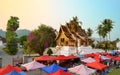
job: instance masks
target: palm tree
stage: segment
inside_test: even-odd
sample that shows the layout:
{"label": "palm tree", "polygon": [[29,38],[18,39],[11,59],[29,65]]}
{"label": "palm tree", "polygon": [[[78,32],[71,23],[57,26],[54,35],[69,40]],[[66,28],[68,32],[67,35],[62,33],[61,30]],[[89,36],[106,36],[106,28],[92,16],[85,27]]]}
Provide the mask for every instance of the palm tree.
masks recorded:
{"label": "palm tree", "polygon": [[93,32],[93,30],[89,28],[88,27],[87,32],[88,37],[91,37]]}
{"label": "palm tree", "polygon": [[[110,39],[110,33],[113,27],[113,21],[109,19],[104,19],[102,23],[102,24],[104,27],[106,31],[106,34],[109,34],[109,41]],[[107,38],[107,37],[106,36],[106,38]]]}
{"label": "palm tree", "polygon": [[97,32],[100,38],[100,42],[101,40],[101,39],[103,31],[101,30],[103,30],[102,27],[103,29],[102,25],[99,25],[97,28]]}

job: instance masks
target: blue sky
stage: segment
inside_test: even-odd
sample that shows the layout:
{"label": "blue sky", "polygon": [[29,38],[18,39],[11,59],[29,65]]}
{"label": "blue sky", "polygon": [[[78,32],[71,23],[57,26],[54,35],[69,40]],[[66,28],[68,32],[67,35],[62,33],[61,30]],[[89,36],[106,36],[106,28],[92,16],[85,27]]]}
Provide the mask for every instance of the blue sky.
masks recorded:
{"label": "blue sky", "polygon": [[37,28],[41,23],[51,26],[56,29],[59,30],[60,24],[64,24],[63,25],[71,19],[73,18],[71,17],[77,16],[79,19],[79,21],[82,21],[83,25],[82,24],[82,28],[86,29],[90,28],[94,30],[94,33],[92,37],[99,37],[96,32],[96,29],[101,22],[106,18],[110,19],[114,21],[114,27],[112,31],[111,32],[111,36],[112,40],[117,39],[115,38],[120,38],[120,14],[120,0],[0,0],[0,29],[1,29],[5,30],[7,22],[10,17],[11,16],[15,16],[19,17],[20,21],[20,25],[19,29],[26,29],[33,30]]}

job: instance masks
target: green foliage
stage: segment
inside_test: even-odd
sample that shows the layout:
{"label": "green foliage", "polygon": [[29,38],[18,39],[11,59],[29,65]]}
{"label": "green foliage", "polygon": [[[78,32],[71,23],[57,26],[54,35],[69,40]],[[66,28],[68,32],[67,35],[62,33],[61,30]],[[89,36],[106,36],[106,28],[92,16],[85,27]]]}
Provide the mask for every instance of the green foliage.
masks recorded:
{"label": "green foliage", "polygon": [[20,37],[19,40],[20,45],[22,45],[23,46],[25,41],[27,41],[27,35],[24,35]]}
{"label": "green foliage", "polygon": [[53,52],[50,47],[47,52],[47,53],[49,56],[54,53]]}
{"label": "green foliage", "polygon": [[90,38],[92,36],[93,30],[89,28],[87,30],[87,34]]}
{"label": "green foliage", "polygon": [[112,50],[116,49],[116,45],[115,47],[116,44],[114,42],[104,41],[103,42],[99,42],[96,47],[97,48],[102,49],[106,51],[108,50]]}
{"label": "green foliage", "polygon": [[15,55],[17,52],[17,39],[16,38],[17,34],[15,32],[19,26],[19,22],[18,19],[19,21],[18,17],[15,17],[11,16],[11,17],[8,21],[7,26],[6,39],[7,43],[6,41],[6,49],[5,50],[7,53],[13,55],[11,54]]}
{"label": "green foliage", "polygon": [[47,48],[51,46],[55,46],[56,45],[55,40],[56,36],[53,28],[50,27],[42,24],[42,25],[39,26],[38,29],[34,30],[31,35],[31,32],[29,36],[28,34],[27,45],[27,50],[31,51],[29,52],[33,51],[40,54],[41,55],[43,55],[43,53],[46,47]]}
{"label": "green foliage", "polygon": [[20,18],[16,17],[11,16],[11,17],[8,21],[7,26],[7,30],[10,31],[16,31],[17,29],[18,27],[19,29],[19,20],[18,22],[19,19]]}
{"label": "green foliage", "polygon": [[97,32],[99,35],[100,36],[105,39],[105,36],[107,41],[107,36],[109,33],[109,41],[110,39],[110,32],[113,28],[113,21],[109,19],[104,19],[100,25],[98,26],[97,31]]}

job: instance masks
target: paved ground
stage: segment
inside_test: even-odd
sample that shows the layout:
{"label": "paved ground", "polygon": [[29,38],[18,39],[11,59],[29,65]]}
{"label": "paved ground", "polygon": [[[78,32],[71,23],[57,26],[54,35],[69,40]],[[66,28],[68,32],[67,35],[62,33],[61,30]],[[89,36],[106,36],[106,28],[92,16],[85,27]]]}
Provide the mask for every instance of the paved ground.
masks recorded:
{"label": "paved ground", "polygon": [[[17,55],[9,55],[5,53],[2,49],[4,47],[0,46],[0,55],[2,58],[2,67],[3,67],[9,64],[13,65],[12,62],[12,58],[18,56],[22,56],[23,55],[22,50],[18,49],[20,50],[18,51]],[[27,72],[26,71],[27,75],[45,75],[47,74],[39,70],[35,70],[37,71],[31,71]]]}

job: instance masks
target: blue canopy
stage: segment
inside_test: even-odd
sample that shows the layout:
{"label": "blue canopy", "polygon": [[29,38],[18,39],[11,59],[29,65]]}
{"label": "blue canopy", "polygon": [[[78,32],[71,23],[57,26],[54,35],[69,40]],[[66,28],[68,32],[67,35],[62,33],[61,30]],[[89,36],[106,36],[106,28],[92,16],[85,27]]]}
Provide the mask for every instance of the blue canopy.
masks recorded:
{"label": "blue canopy", "polygon": [[14,70],[9,73],[4,75],[26,75],[26,73],[24,72],[18,72]]}
{"label": "blue canopy", "polygon": [[63,69],[61,70],[67,71],[67,68],[64,68],[59,66],[55,64],[51,64],[53,65],[47,67],[43,67],[42,70],[48,73],[56,72],[58,69]]}

